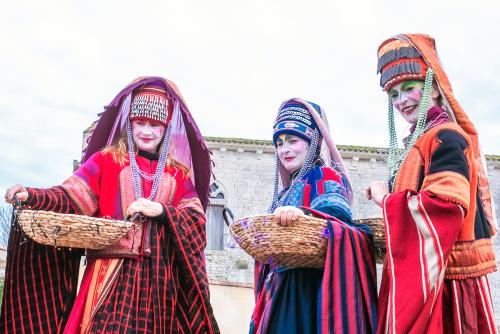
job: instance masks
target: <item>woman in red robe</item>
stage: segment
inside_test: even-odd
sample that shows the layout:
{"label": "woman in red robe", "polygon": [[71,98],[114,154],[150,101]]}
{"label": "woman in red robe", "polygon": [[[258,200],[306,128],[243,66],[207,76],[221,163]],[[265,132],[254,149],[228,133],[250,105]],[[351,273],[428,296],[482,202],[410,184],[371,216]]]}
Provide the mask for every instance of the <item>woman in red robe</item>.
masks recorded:
{"label": "woman in red robe", "polygon": [[[22,278],[44,268],[36,258],[42,253],[34,249],[18,251],[26,245],[10,243],[6,281],[1,323],[3,329],[15,332],[116,333],[158,332],[163,333],[219,333],[210,303],[203,251],[206,244],[204,209],[206,205],[210,173],[209,152],[175,84],[167,80],[155,77],[138,79],[121,91],[101,116],[91,136],[79,169],[61,185],[47,189],[24,188],[20,185],[13,186],[6,192],[6,201],[12,202],[15,194],[22,201],[23,205],[35,209],[113,218],[122,220],[137,213],[141,215],[131,231],[116,244],[97,250],[87,250],[87,265],[76,300],[72,304],[72,299],[62,307],[46,306],[47,301],[58,304],[54,294],[61,294],[60,284],[53,283],[67,278],[61,272],[67,269],[67,256],[52,262],[45,282],[30,284]],[[71,285],[65,284],[63,293],[74,294],[75,285],[73,280]],[[74,279],[77,271],[73,260],[69,278]],[[19,269],[19,255],[30,256]]]}
{"label": "woman in red robe", "polygon": [[[379,296],[378,333],[496,333],[489,286],[486,275],[496,270],[496,262],[492,242],[495,226],[491,195],[475,128],[454,96],[436,50],[434,39],[426,35],[407,34],[395,36],[383,42],[378,49],[378,70],[381,74],[381,86],[388,93],[390,141],[388,165],[389,169],[389,182],[374,181],[367,190],[367,197],[383,208],[387,253]],[[410,125],[410,133],[403,141],[405,146],[401,153],[397,146],[394,122],[394,108]]]}

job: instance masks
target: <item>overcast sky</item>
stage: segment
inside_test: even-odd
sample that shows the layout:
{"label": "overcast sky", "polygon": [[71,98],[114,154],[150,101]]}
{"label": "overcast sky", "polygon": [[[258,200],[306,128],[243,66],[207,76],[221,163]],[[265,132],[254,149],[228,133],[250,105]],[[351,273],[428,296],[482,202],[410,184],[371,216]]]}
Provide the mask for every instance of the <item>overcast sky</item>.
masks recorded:
{"label": "overcast sky", "polygon": [[488,154],[500,154],[497,136],[500,123],[499,75],[500,71],[500,23],[500,2],[452,0],[407,2],[391,1],[294,1],[290,0],[216,1],[50,1],[17,1],[3,2],[0,15],[1,46],[0,59],[0,192],[17,182],[33,186],[48,186],[61,183],[72,172],[72,160],[80,158],[82,132],[125,85],[138,76],[155,75],[168,78],[177,84],[203,134],[211,136],[270,139],[272,123],[278,107],[285,98],[300,97],[320,104],[327,112],[333,137],[338,145],[386,146],[388,139],[386,121],[386,95],[380,90],[376,73],[376,48],[384,39],[398,33],[420,32],[429,34],[436,38],[440,56],[458,99],[479,130],[483,150]]}

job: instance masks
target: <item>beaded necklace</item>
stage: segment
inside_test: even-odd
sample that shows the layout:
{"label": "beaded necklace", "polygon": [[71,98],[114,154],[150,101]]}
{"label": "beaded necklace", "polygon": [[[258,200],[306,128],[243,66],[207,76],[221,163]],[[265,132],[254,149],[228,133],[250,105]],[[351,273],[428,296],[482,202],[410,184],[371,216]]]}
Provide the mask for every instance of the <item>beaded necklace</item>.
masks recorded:
{"label": "beaded necklace", "polygon": [[166,166],[170,143],[171,126],[171,122],[168,124],[162,146],[161,146],[159,159],[156,170],[154,175],[141,171],[137,163],[135,155],[131,124],[130,120],[127,120],[127,139],[129,152],[129,156],[132,173],[132,179],[135,199],[143,198],[143,190],[139,176],[151,181],[153,181],[152,189],[148,199],[152,200],[156,194],[165,166]]}
{"label": "beaded necklace", "polygon": [[303,164],[299,172],[290,185],[280,197],[279,194],[279,177],[280,163],[278,155],[277,148],[275,148],[275,157],[276,165],[274,183],[273,199],[271,205],[268,210],[268,213],[272,213],[278,207],[282,206],[286,201],[295,185],[310,171],[314,164],[315,159],[318,146],[319,137],[319,133],[316,128],[313,132],[311,139],[311,143],[305,159]]}

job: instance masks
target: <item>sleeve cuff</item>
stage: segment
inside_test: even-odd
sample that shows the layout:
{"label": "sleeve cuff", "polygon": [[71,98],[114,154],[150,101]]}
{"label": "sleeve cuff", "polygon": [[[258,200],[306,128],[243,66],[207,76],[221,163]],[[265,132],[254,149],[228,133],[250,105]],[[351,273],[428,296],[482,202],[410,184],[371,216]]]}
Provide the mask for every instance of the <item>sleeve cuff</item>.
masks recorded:
{"label": "sleeve cuff", "polygon": [[164,205],[162,205],[162,213],[160,215],[153,218],[157,223],[163,223],[167,216],[166,209]]}

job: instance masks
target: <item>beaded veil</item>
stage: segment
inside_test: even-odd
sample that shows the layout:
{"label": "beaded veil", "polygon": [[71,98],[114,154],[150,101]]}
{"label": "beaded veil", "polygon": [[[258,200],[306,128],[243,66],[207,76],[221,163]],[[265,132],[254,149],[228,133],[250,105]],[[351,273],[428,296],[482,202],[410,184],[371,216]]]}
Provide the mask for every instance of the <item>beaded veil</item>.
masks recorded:
{"label": "beaded veil", "polygon": [[297,182],[310,171],[314,164],[318,147],[320,152],[320,157],[326,166],[331,167],[344,177],[346,183],[347,191],[349,195],[349,201],[352,206],[352,189],[348,173],[338,150],[331,137],[328,123],[325,111],[320,106],[320,114],[308,101],[298,98],[295,98],[284,101],[281,105],[279,111],[286,104],[292,101],[297,102],[305,106],[315,121],[317,128],[313,132],[310,145],[304,162],[296,177],[291,182],[291,174],[281,165],[276,150],[275,154],[276,168],[274,184],[273,199],[272,203],[268,211],[273,212],[275,208],[281,206],[285,201],[288,196],[289,192],[285,191],[278,200],[280,179],[282,187],[291,190],[296,182]]}
{"label": "beaded veil", "polygon": [[[166,91],[173,106],[172,115],[168,125],[163,146],[160,151],[159,163],[166,163],[168,155],[188,167],[191,171],[190,177],[196,189],[203,207],[206,208],[208,201],[208,195],[211,172],[210,153],[205,142],[183,98],[174,83],[161,77],[142,77],[135,80],[120,92],[99,116],[94,128],[89,132],[88,145],[84,148],[81,162],[86,161],[91,155],[104,148],[111,145],[130,125],[128,121],[134,91],[140,90],[143,86],[152,85],[159,86]],[[140,195],[140,189],[134,189],[136,196]],[[134,169],[132,155],[130,155],[132,168]]]}

